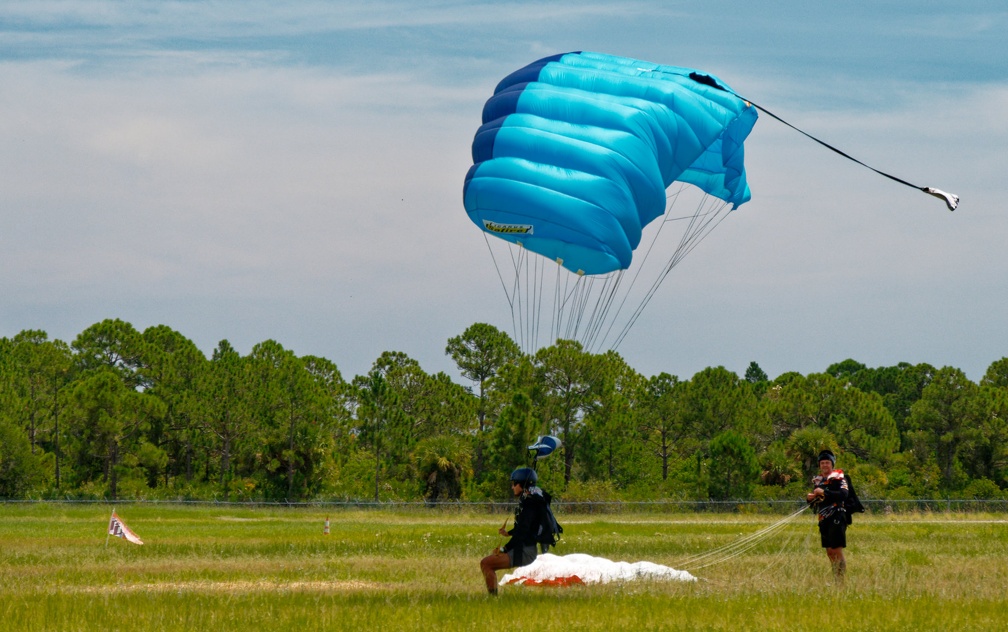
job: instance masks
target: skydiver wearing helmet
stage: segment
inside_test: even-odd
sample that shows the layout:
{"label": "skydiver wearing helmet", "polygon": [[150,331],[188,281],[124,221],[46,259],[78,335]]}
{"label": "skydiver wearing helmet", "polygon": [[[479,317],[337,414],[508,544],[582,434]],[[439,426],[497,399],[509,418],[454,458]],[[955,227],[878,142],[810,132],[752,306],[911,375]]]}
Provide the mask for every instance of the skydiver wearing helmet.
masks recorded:
{"label": "skydiver wearing helmet", "polygon": [[510,536],[510,540],[502,547],[495,548],[493,553],[481,559],[480,566],[485,579],[488,594],[497,595],[497,570],[504,570],[530,564],[537,558],[537,535],[546,513],[547,501],[542,490],[536,486],[538,479],[535,469],[524,467],[513,470],[510,479],[513,493],[519,500],[516,510],[512,529],[507,530],[502,525],[498,532],[503,536]]}
{"label": "skydiver wearing helmet", "polygon": [[819,454],[818,459],[820,473],[812,479],[813,491],[807,494],[806,501],[817,511],[818,525],[821,537],[821,546],[826,550],[837,584],[843,585],[846,570],[846,562],[844,554],[847,527],[851,522],[851,512],[865,511],[855,493],[849,476],[839,469],[835,469],[836,458],[832,451],[826,449]]}

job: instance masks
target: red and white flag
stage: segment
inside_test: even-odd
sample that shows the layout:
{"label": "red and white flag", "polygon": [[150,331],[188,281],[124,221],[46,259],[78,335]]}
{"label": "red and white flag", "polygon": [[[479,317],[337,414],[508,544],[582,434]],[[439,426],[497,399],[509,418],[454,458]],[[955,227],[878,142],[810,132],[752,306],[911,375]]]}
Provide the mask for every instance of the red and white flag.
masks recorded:
{"label": "red and white flag", "polygon": [[113,510],[108,527],[108,534],[125,539],[135,544],[142,545],[143,541],[120,519]]}

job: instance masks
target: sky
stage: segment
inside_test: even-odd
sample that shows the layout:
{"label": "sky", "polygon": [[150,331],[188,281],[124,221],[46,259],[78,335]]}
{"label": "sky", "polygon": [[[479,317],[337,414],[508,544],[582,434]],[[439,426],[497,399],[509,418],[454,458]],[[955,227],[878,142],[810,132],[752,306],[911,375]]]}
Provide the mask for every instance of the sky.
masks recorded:
{"label": "sky", "polygon": [[461,192],[483,103],[503,76],[543,56],[583,49],[705,70],[755,102],[882,171],[961,196],[958,210],[843,159],[764,115],[746,142],[746,164],[752,196],[675,268],[617,350],[631,366],[647,376],[665,371],[685,379],[706,367],[721,366],[742,375],[753,360],[772,378],[785,372],[815,373],[849,357],[872,367],[921,362],[961,369],[975,382],[1008,351],[1008,217],[1004,208],[1008,112],[1008,9],[1002,0],[809,3],[577,1],[423,2],[390,0],[279,2],[0,2],[0,338],[33,328],[68,343],[91,324],[117,317],[141,330],[163,323],[195,342],[208,355],[225,338],[243,354],[272,339],[298,354],[334,360],[346,380],[366,372],[383,351],[403,351],[430,373],[443,371],[464,383],[445,351],[446,341],[481,321],[513,334],[510,311],[482,234],[465,215]]}

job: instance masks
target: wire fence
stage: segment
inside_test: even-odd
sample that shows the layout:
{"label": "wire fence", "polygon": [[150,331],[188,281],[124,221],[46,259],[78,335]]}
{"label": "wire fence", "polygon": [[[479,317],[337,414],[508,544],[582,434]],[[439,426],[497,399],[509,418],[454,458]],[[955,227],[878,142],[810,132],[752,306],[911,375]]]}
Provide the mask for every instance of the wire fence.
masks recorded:
{"label": "wire fence", "polygon": [[[402,501],[328,500],[298,502],[274,501],[233,501],[170,499],[113,500],[101,499],[50,499],[8,500],[0,499],[1,504],[61,504],[193,506],[245,508],[264,507],[315,508],[331,510],[371,510],[509,513],[514,510],[515,501],[446,501],[442,502]],[[806,502],[797,500],[764,500],[698,501],[676,500],[634,501],[568,501],[554,500],[552,506],[556,512],[570,514],[693,514],[699,513],[788,514],[805,506]],[[973,499],[934,498],[930,499],[860,499],[869,514],[924,513],[1008,513],[1008,499]]]}

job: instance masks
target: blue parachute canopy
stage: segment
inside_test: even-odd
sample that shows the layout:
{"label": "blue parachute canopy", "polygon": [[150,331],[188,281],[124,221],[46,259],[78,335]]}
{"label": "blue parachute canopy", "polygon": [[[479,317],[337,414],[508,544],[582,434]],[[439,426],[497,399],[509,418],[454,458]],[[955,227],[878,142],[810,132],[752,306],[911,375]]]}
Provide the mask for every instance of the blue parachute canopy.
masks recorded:
{"label": "blue parachute canopy", "polygon": [[744,168],[743,142],[757,120],[757,109],[734,94],[719,78],[693,70],[595,53],[575,52],[541,59],[505,77],[485,105],[482,124],[475,136],[472,149],[474,163],[466,176],[463,195],[467,215],[481,230],[554,260],[576,274],[601,274],[628,268],[644,226],[665,212],[665,189],[675,181],[689,183],[735,207],[751,199]]}

